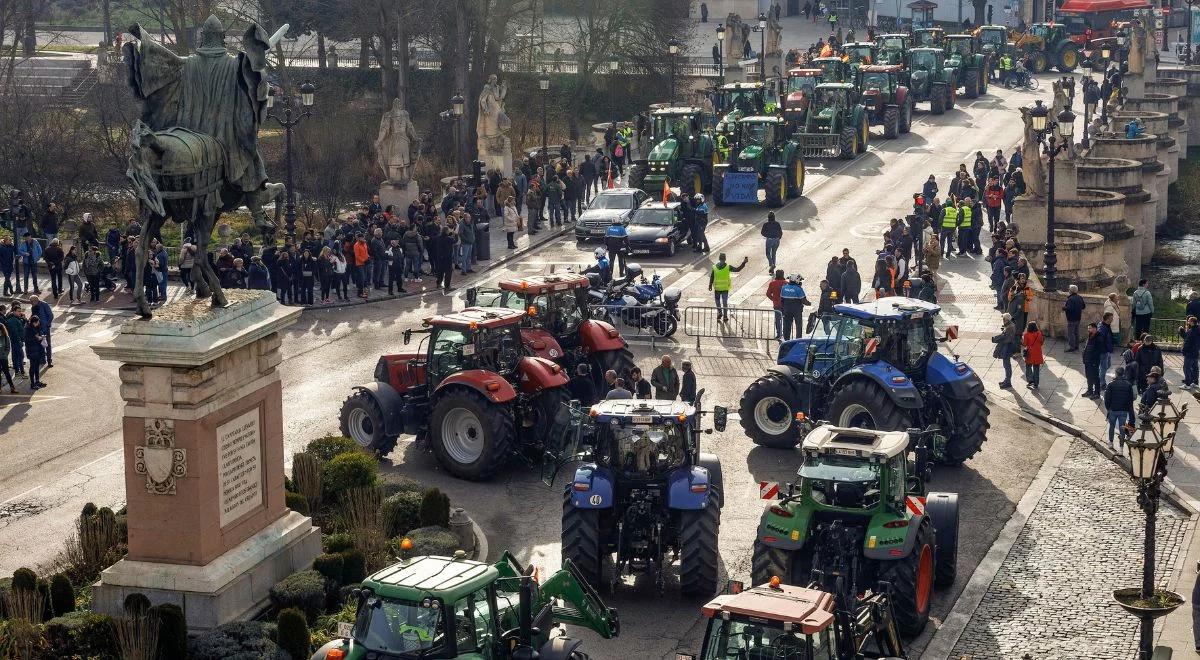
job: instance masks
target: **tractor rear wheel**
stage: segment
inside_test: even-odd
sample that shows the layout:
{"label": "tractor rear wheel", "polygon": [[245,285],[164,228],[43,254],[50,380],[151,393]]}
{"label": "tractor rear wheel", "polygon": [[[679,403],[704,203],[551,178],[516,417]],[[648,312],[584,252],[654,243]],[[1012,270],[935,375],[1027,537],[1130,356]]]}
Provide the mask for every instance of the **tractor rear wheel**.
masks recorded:
{"label": "tractor rear wheel", "polygon": [[360,447],[381,457],[388,454],[394,449],[397,442],[397,436],[390,436],[385,433],[385,428],[383,411],[375,398],[363,390],[356,390],[344,402],[340,412],[340,429],[343,436],[353,439]]}
{"label": "tractor rear wheel", "polygon": [[598,388],[604,385],[604,373],[608,370],[614,370],[619,377],[628,379],[629,372],[637,365],[632,353],[628,347],[623,347],[617,350],[598,352],[592,355],[595,363],[593,370],[593,379]]}
{"label": "tractor rear wheel", "polygon": [[720,507],[717,494],[710,491],[707,504],[703,509],[681,511],[679,540],[680,558],[680,588],[683,595],[696,595],[711,596],[717,588],[719,554],[718,549],[718,542],[720,519]]}
{"label": "tractor rear wheel", "polygon": [[571,399],[569,391],[564,387],[554,387],[543,391],[534,397],[529,405],[527,417],[522,420],[522,444],[535,444],[543,448],[552,446],[557,433],[567,422],[567,405]]}
{"label": "tractor rear wheel", "polygon": [[796,413],[800,411],[801,403],[798,393],[786,380],[784,375],[772,372],[755,380],[742,395],[739,405],[739,414],[742,428],[755,444],[771,448],[792,449],[799,441],[794,421]]}
{"label": "tractor rear wheel", "polygon": [[599,587],[602,577],[603,555],[601,548],[600,527],[600,511],[595,509],[581,509],[574,506],[571,501],[571,492],[569,489],[564,496],[561,526],[561,555],[564,560],[570,559],[588,583],[594,587]]}
{"label": "tractor rear wheel", "polygon": [[506,458],[514,443],[516,435],[512,413],[507,406],[492,404],[476,391],[460,387],[456,387],[436,396],[430,420],[430,435],[433,451],[440,464],[455,477],[471,480],[484,480],[490,478]]}
{"label": "tractor rear wheel", "polygon": [[893,402],[891,398],[874,382],[864,379],[859,379],[834,392],[827,417],[837,427],[856,427],[884,431],[904,430],[908,428],[911,420],[908,414]]}
{"label": "tractor rear wheel", "polygon": [[838,141],[838,157],[845,160],[852,159],[858,151],[857,140],[857,128],[851,125],[847,124],[842,126]]}
{"label": "tractor rear wheel", "polygon": [[682,180],[680,184],[682,194],[687,197],[691,197],[704,192],[703,177],[703,173],[701,167],[696,164],[688,164],[682,170]]}
{"label": "tractor rear wheel", "polygon": [[936,559],[934,585],[938,588],[945,588],[951,586],[956,578],[959,520],[958,496],[954,493],[929,493],[926,498],[925,511],[934,526],[936,542]]}
{"label": "tractor rear wheel", "polygon": [[990,425],[988,421],[989,411],[985,392],[981,392],[971,399],[948,399],[949,406],[954,416],[954,423],[945,448],[942,463],[948,465],[960,465],[980,451]]}
{"label": "tractor rear wheel", "polygon": [[856,154],[867,153],[870,134],[869,128],[870,126],[869,119],[864,112],[862,117],[859,132],[859,138],[856,147]]}
{"label": "tractor rear wheel", "polygon": [[765,205],[771,208],[777,208],[783,206],[787,198],[787,183],[784,169],[772,167],[768,169],[764,177]]}
{"label": "tractor rear wheel", "polygon": [[1036,52],[1030,57],[1032,73],[1038,74],[1046,72],[1049,67],[1047,56],[1042,52]]}
{"label": "tractor rear wheel", "polygon": [[899,132],[902,134],[910,133],[912,121],[913,103],[911,98],[906,98],[901,114],[900,121]]}
{"label": "tractor rear wheel", "polygon": [[643,165],[637,164],[630,165],[627,181],[627,185],[629,188],[640,189],[643,187],[645,178],[647,174],[646,169]]}
{"label": "tractor rear wheel", "polygon": [[900,110],[899,106],[891,105],[886,108],[884,115],[884,137],[890,139],[896,138],[900,132]]}
{"label": "tractor rear wheel", "polygon": [[1064,46],[1057,56],[1056,67],[1061,73],[1072,73],[1077,67],[1079,63],[1079,54],[1077,48],[1073,45],[1069,44]]}
{"label": "tractor rear wheel", "polygon": [[979,81],[978,77],[967,72],[967,76],[964,85],[964,96],[969,99],[977,98],[979,94]]}
{"label": "tractor rear wheel", "polygon": [[946,102],[948,98],[945,85],[933,85],[930,97],[930,102],[931,112],[936,115],[944,114],[946,110]]}
{"label": "tractor rear wheel", "polygon": [[787,183],[787,197],[791,199],[797,198],[803,195],[806,174],[803,160],[797,153],[792,158],[788,166]]}
{"label": "tractor rear wheel", "polygon": [[910,638],[919,635],[928,622],[933,589],[936,548],[933,532],[929,525],[923,524],[918,530],[915,544],[907,558],[880,562],[878,579],[891,583],[894,615],[900,634]]}

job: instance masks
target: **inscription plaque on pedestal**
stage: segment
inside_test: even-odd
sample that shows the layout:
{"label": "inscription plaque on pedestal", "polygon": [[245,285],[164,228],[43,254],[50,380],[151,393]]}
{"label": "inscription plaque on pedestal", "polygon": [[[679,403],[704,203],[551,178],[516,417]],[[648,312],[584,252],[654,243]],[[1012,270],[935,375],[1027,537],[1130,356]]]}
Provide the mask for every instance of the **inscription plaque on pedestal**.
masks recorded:
{"label": "inscription plaque on pedestal", "polygon": [[263,505],[262,468],[262,447],[259,409],[255,408],[223,424],[217,428],[220,499],[220,526],[224,528],[248,513]]}

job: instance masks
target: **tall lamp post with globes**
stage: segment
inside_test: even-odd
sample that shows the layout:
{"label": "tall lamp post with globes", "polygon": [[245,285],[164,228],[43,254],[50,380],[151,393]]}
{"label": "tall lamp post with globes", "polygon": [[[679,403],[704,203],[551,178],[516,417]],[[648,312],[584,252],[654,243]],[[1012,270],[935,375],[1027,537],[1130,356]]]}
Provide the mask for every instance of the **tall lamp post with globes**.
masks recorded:
{"label": "tall lamp post with globes", "polygon": [[759,80],[765,83],[765,34],[768,20],[766,14],[760,12],[757,18],[757,25],[751,28],[753,32],[758,32],[760,36],[759,65]]}
{"label": "tall lamp post with globes", "polygon": [[[296,196],[294,182],[293,152],[292,145],[293,129],[305,118],[311,115],[311,108],[314,102],[316,87],[310,82],[306,81],[299,87],[299,100],[273,86],[269,90],[266,104],[268,117],[274,119],[285,131],[286,202],[285,211],[286,234],[287,238],[295,238],[296,206]],[[277,96],[283,107],[283,118],[271,111],[275,108]],[[299,113],[293,117],[294,111]]]}
{"label": "tall lamp post with globes", "polygon": [[1144,535],[1142,584],[1140,588],[1117,589],[1113,593],[1114,599],[1127,611],[1140,619],[1139,660],[1151,660],[1154,655],[1153,640],[1153,621],[1168,614],[1182,604],[1182,597],[1172,592],[1155,588],[1155,555],[1156,515],[1169,460],[1173,454],[1175,432],[1180,422],[1187,412],[1187,404],[1178,409],[1169,399],[1169,390],[1163,387],[1154,403],[1140,408],[1138,418],[1138,438],[1127,440],[1132,476],[1138,487],[1137,501],[1146,517]]}
{"label": "tall lamp post with globes", "polygon": [[548,163],[548,129],[547,100],[550,81],[546,69],[543,68],[538,82],[542,98],[542,150],[539,158],[546,158],[546,163]]}
{"label": "tall lamp post with globes", "polygon": [[718,59],[717,63],[718,71],[718,85],[724,85],[724,49],[723,47],[726,34],[726,29],[722,22],[717,26],[715,30],[717,38],[718,52]]}
{"label": "tall lamp post with globes", "polygon": [[465,106],[465,98],[460,94],[456,93],[450,100],[454,122],[455,152],[455,161],[458,179],[462,177],[462,143],[461,122],[464,114]]}
{"label": "tall lamp post with globes", "polygon": [[671,68],[670,91],[670,100],[672,105],[675,105],[676,93],[676,61],[682,45],[677,39],[671,39],[668,43],[668,51],[670,56]]}
{"label": "tall lamp post with globes", "polygon": [[1049,160],[1047,204],[1047,234],[1044,258],[1044,285],[1046,291],[1057,291],[1057,261],[1054,232],[1055,220],[1055,171],[1054,162],[1057,155],[1071,146],[1076,115],[1067,107],[1052,121],[1048,121],[1049,109],[1043,105],[1042,100],[1037,100],[1030,112],[1032,126]]}

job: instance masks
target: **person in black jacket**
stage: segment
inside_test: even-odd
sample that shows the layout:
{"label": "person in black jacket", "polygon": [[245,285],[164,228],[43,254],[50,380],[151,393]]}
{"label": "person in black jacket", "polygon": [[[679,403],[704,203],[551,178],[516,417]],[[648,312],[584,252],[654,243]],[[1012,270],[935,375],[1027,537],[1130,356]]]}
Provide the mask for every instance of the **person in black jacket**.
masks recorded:
{"label": "person in black jacket", "polygon": [[1102,389],[1100,377],[1100,361],[1104,342],[1098,333],[1098,326],[1094,323],[1089,323],[1087,327],[1087,335],[1082,353],[1082,358],[1084,370],[1087,381],[1087,390],[1083,396],[1087,398],[1098,398]]}
{"label": "person in black jacket", "polygon": [[453,253],[455,241],[448,228],[444,228],[430,243],[430,256],[436,279],[435,286],[442,286],[445,293],[452,291],[451,278],[453,271]]}
{"label": "person in black jacket", "polygon": [[1140,377],[1140,389],[1145,390],[1148,386],[1148,377],[1153,367],[1158,367],[1161,374],[1163,367],[1163,357],[1161,349],[1155,344],[1155,339],[1152,335],[1146,334],[1143,339],[1141,347],[1136,351],[1136,361],[1138,365]]}
{"label": "person in black jacket", "polygon": [[1069,294],[1062,307],[1067,325],[1068,352],[1078,351],[1079,339],[1079,326],[1083,312],[1086,306],[1084,299],[1078,293],[1078,286],[1071,284],[1069,288]]}
{"label": "person in black jacket", "polygon": [[1178,332],[1183,339],[1182,351],[1183,357],[1183,383],[1181,389],[1189,390],[1197,386],[1200,375],[1198,369],[1200,358],[1200,327],[1196,316],[1189,316],[1186,321],[1186,325],[1179,328]]}
{"label": "person in black jacket", "polygon": [[1117,367],[1115,374],[1116,378],[1104,389],[1103,400],[1107,412],[1108,430],[1108,442],[1110,449],[1115,451],[1119,448],[1114,443],[1114,433],[1115,431],[1122,445],[1125,439],[1124,427],[1132,417],[1135,396],[1132,385],[1125,377],[1125,371],[1123,367]]}
{"label": "person in black jacket", "polygon": [[830,290],[840,294],[843,290],[842,277],[843,279],[843,268],[838,258],[834,255],[827,266],[825,278],[825,283],[827,283]]}
{"label": "person in black jacket", "polygon": [[638,367],[633,367],[629,373],[628,387],[632,391],[634,398],[641,399],[652,399],[652,389],[650,383],[642,377],[642,370]]}
{"label": "person in black jacket", "polygon": [[760,230],[760,234],[765,240],[765,255],[768,262],[768,272],[775,272],[776,257],[782,236],[782,228],[776,219],[774,212],[769,212],[766,220]]}
{"label": "person in black jacket", "polygon": [[590,366],[586,363],[580,363],[576,368],[576,373],[569,381],[567,385],[571,398],[580,402],[580,406],[587,407],[596,403],[598,399],[596,387],[590,374]]}
{"label": "person in black jacket", "polygon": [[1161,374],[1157,372],[1151,372],[1146,375],[1147,385],[1140,397],[1139,404],[1143,409],[1150,408],[1157,400],[1160,392],[1166,390],[1166,385],[1162,378]]}
{"label": "person in black jacket", "polygon": [[694,405],[697,394],[697,379],[691,362],[685,359],[681,364],[682,373],[681,378],[680,400],[689,404]]}

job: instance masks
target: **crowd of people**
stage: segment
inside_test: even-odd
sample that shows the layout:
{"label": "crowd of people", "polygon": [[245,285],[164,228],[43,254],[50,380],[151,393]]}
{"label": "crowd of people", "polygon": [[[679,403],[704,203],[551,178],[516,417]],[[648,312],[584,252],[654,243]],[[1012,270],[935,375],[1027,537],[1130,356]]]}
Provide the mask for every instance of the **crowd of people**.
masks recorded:
{"label": "crowd of people", "polygon": [[602,400],[627,399],[651,399],[672,401],[678,400],[692,405],[696,405],[698,392],[696,374],[691,361],[683,360],[680,369],[675,369],[671,355],[663,355],[660,361],[651,371],[649,379],[645,378],[641,367],[634,365],[624,377],[611,369],[604,372],[602,383],[598,388],[592,377],[590,365],[585,363],[578,365],[567,386],[573,400],[578,400],[585,408]]}

